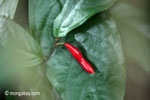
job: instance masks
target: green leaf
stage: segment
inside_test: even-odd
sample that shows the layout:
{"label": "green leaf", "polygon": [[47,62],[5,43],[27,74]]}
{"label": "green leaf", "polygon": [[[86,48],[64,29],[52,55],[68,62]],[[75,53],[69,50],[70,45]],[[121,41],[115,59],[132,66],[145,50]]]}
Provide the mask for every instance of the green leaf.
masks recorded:
{"label": "green leaf", "polygon": [[[9,18],[4,18],[0,17],[0,55],[1,53],[0,60],[0,85],[4,85],[5,87],[5,84],[8,89],[8,83],[17,91],[29,91],[30,93],[35,92],[40,92],[40,95],[38,95],[34,97],[30,96],[29,99],[36,100],[56,100],[55,93],[52,86],[47,79],[45,75],[43,75],[43,57],[41,49],[37,42],[33,39],[31,35],[29,34],[21,27],[12,20]],[[16,85],[16,83],[20,83]]]}
{"label": "green leaf", "polygon": [[[54,20],[60,11],[62,7],[64,2],[66,1],[64,0],[43,0],[45,1],[37,0],[29,0],[29,20],[31,32],[34,37],[38,42],[39,43],[41,48],[42,48],[42,50],[44,57],[47,57],[49,53],[53,46],[54,42],[53,30],[52,29]],[[51,92],[55,94],[52,95],[55,96],[56,94],[56,99],[59,99],[59,96],[57,96],[57,93]],[[49,96],[45,98],[49,99],[48,98]],[[47,89],[49,89],[48,87]],[[53,100],[52,98],[51,100]],[[46,90],[46,87],[45,88]]]}
{"label": "green leaf", "polygon": [[47,70],[46,68],[48,78],[57,91],[61,96],[63,100],[123,100],[125,88],[125,72],[123,64],[124,62],[120,37],[116,29],[116,25],[114,21],[110,15],[108,14],[102,13],[104,14],[99,14],[93,17],[84,24],[70,33],[65,39],[65,41],[70,43],[75,46],[81,51],[83,55],[92,65],[96,73],[96,74],[93,75],[86,72],[80,65],[72,56],[68,50],[63,46],[57,47],[55,51],[52,55],[47,64]]}
{"label": "green leaf", "polygon": [[[15,58],[17,58],[13,61],[18,61],[15,63],[20,64],[21,64],[22,67],[28,67],[35,66],[43,62],[42,55],[42,53],[40,47],[34,39],[23,29],[9,18],[0,18],[0,23],[1,21],[0,28],[0,43],[1,49],[5,49],[3,50],[9,54],[6,54],[12,57],[12,59]],[[19,62],[21,63],[16,63]],[[21,56],[21,60],[20,58]],[[9,59],[11,59],[10,57]]]}
{"label": "green leaf", "polygon": [[15,12],[17,6],[18,0],[0,0],[0,15],[7,16],[8,16],[12,19],[13,19]]}
{"label": "green leaf", "polygon": [[42,49],[44,56],[47,56],[53,46],[54,42],[54,38],[52,34],[53,32],[53,30],[52,29],[54,20],[60,11],[63,3],[64,1],[65,0],[61,0],[59,3],[59,0],[42,0],[44,1],[38,0],[29,0],[29,19],[31,31],[35,38],[39,43]]}
{"label": "green leaf", "polygon": [[55,20],[54,23],[53,33],[55,37],[62,37],[67,35],[68,33],[69,32],[82,24],[89,18],[95,14],[99,12],[101,12],[108,9],[109,8],[113,5],[116,0],[66,0],[66,1],[63,8],[61,12]]}

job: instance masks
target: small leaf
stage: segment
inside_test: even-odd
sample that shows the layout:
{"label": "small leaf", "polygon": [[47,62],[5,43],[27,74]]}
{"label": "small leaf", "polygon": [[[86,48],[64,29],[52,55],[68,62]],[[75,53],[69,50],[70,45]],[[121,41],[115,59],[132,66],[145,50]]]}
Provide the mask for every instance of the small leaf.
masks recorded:
{"label": "small leaf", "polygon": [[65,39],[66,42],[68,42],[76,47],[81,51],[83,55],[92,65],[96,73],[96,74],[93,75],[86,72],[80,65],[72,56],[68,50],[63,46],[57,48],[49,60],[47,64],[47,70],[46,68],[48,78],[57,91],[61,96],[63,100],[123,100],[125,88],[125,71],[123,65],[124,62],[120,37],[116,29],[116,26],[114,21],[109,14],[108,14],[102,13],[104,14],[99,14],[93,17],[84,24],[70,33]]}
{"label": "small leaf", "polygon": [[99,12],[103,12],[102,11],[106,10],[112,6],[116,0],[66,0],[66,1],[63,8],[61,12],[55,20],[54,23],[53,33],[55,37],[62,37],[67,35],[70,31],[84,23],[86,20],[95,14]]}
{"label": "small leaf", "polygon": [[3,16],[1,15],[5,16],[9,17],[8,16],[12,19],[13,19],[15,12],[17,6],[18,0],[0,0],[0,15]]}

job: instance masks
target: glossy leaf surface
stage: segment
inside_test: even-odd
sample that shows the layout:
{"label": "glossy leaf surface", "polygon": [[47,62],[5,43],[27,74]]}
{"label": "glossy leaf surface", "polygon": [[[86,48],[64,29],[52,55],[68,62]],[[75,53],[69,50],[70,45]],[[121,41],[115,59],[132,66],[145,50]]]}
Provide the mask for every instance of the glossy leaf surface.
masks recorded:
{"label": "glossy leaf surface", "polygon": [[46,68],[48,78],[57,91],[61,96],[63,100],[123,100],[125,88],[125,71],[123,65],[124,61],[123,57],[121,44],[120,37],[116,29],[116,26],[114,21],[109,14],[102,13],[104,14],[99,14],[93,17],[80,27],[71,32],[65,39],[66,42],[68,42],[76,47],[81,51],[83,55],[92,65],[96,73],[95,75],[90,74],[83,70],[79,63],[75,60],[67,49],[63,46],[58,47],[53,54],[49,60],[47,64],[47,70]]}
{"label": "glossy leaf surface", "polygon": [[101,12],[105,10],[106,10],[112,6],[116,0],[66,0],[66,1],[63,8],[61,12],[55,20],[54,23],[53,29],[53,33],[55,37],[61,37],[66,36],[69,31],[70,33],[70,31],[84,23],[86,20],[95,14],[99,12]]}

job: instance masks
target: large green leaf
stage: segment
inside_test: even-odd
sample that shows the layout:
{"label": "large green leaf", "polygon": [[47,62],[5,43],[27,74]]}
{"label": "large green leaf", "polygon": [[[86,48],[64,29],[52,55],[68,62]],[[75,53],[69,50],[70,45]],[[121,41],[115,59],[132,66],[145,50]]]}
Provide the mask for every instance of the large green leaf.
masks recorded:
{"label": "large green leaf", "polygon": [[66,1],[63,8],[61,12],[55,20],[54,22],[53,33],[55,37],[61,37],[66,36],[68,32],[84,23],[86,20],[92,16],[97,13],[105,10],[111,7],[112,5],[117,0],[66,0]]}
{"label": "large green leaf", "polygon": [[[1,76],[2,74],[5,76],[11,76],[13,80],[15,75],[16,74],[9,75],[10,73],[14,73],[18,74],[19,73],[23,75],[24,77],[25,73],[21,73],[21,70],[24,69],[31,67],[38,67],[43,61],[42,57],[42,53],[40,47],[34,39],[23,29],[9,18],[4,18],[0,16],[0,49],[2,56],[1,54],[0,60],[4,61],[1,64],[0,62]],[[18,76],[20,76],[19,74]],[[6,79],[8,79],[7,77]],[[10,77],[9,79],[11,79]]]}
{"label": "large green leaf", "polygon": [[15,12],[17,6],[18,0],[0,0],[0,15],[7,16],[8,16],[13,19]]}
{"label": "large green leaf", "polygon": [[[25,91],[36,92],[40,92],[40,95],[34,97],[30,96],[29,99],[36,100],[56,100],[55,93],[54,93],[52,85],[50,84],[45,75],[43,75],[43,57],[41,49],[37,42],[33,39],[31,35],[29,34],[21,27],[12,20],[10,18],[6,18],[0,17],[0,55],[1,53],[0,60],[0,84],[4,84],[9,83],[17,91]],[[17,82],[17,87],[16,85]]]}
{"label": "large green leaf", "polygon": [[63,100],[123,100],[125,88],[125,71],[123,65],[124,61],[123,57],[120,37],[116,29],[116,26],[114,21],[109,14],[102,13],[104,14],[99,14],[93,17],[80,27],[73,31],[65,38],[65,41],[70,43],[80,49],[84,56],[92,65],[96,73],[95,75],[90,74],[83,70],[83,69],[80,65],[71,55],[67,49],[63,46],[57,47],[55,51],[52,55],[47,64],[47,70],[46,68],[48,78],[61,96]]}
{"label": "large green leaf", "polygon": [[47,56],[53,46],[54,42],[54,38],[52,34],[53,33],[52,29],[54,20],[60,11],[62,5],[64,1],[65,0],[42,0],[44,1],[38,0],[29,0],[29,18],[31,31],[34,36],[39,43],[42,49],[44,56]]}
{"label": "large green leaf", "polygon": [[[6,50],[4,51],[10,54],[7,54],[13,58],[17,58],[13,61],[15,61],[17,60],[16,64],[19,61],[22,67],[28,67],[35,66],[43,62],[42,55],[42,53],[40,47],[34,39],[23,29],[18,25],[11,20],[12,19],[6,18],[0,18],[0,23],[1,21],[0,28],[0,43],[1,47],[0,48]],[[21,60],[20,58],[21,56]]]}

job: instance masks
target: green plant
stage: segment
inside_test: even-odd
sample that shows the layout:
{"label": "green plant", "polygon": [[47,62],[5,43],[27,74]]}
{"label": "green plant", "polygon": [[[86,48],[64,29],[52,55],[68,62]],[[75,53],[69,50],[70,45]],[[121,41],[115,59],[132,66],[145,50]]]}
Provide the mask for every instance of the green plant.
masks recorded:
{"label": "green plant", "polygon": [[[41,87],[48,88],[47,92],[44,90],[39,90],[44,93],[42,93],[39,99],[43,100],[45,93],[52,93],[51,94],[51,100],[59,99],[59,95],[62,100],[122,100],[124,95],[125,87],[125,71],[123,66],[124,62],[121,43],[120,37],[117,31],[116,25],[108,9],[113,5],[116,0],[50,0],[29,0],[29,11],[30,33],[26,32],[23,28],[13,21],[14,14],[18,0],[2,0],[0,3],[0,45],[1,54],[5,55],[0,58],[4,60],[4,56],[6,58],[5,61],[10,63],[6,67],[13,66],[13,71],[20,72],[27,79],[33,74],[33,79],[28,82],[29,86],[31,83],[35,90],[37,90]],[[63,46],[56,47],[57,38],[61,38],[65,41],[75,45],[92,65],[94,67],[96,74],[93,75],[89,74],[82,69],[79,64]],[[31,72],[28,77],[26,75],[26,70],[32,70],[36,73]],[[48,77],[49,82],[48,84],[52,84],[52,86],[46,85],[44,84]],[[39,81],[34,81],[35,78],[39,79]],[[6,66],[6,64],[1,64],[0,62],[1,66]],[[57,93],[55,91],[53,87],[56,89]],[[59,93],[57,97],[54,96]]]}

